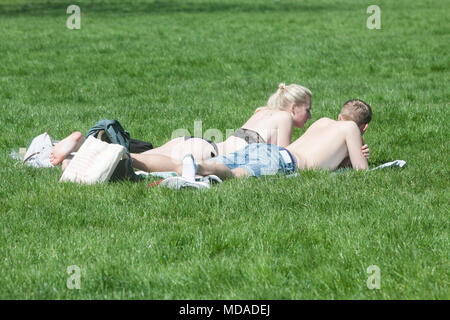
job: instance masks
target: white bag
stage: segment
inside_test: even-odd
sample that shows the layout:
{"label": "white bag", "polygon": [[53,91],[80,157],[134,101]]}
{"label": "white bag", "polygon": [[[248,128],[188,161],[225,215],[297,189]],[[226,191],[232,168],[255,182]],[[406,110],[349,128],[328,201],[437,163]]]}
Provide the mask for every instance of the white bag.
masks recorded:
{"label": "white bag", "polygon": [[126,153],[126,149],[122,146],[118,144],[109,144],[93,137],[94,136],[89,136],[87,140],[82,145],[69,164],[61,176],[60,182],[68,181],[87,184],[101,183],[108,181],[116,168],[118,163]]}

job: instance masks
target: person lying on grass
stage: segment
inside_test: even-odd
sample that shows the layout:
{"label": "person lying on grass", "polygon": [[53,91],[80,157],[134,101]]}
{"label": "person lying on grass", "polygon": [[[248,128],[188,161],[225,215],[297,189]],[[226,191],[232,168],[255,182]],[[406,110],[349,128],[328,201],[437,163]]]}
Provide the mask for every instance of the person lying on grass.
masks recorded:
{"label": "person lying on grass", "polygon": [[303,128],[305,124],[311,117],[311,94],[310,90],[300,85],[292,84],[287,86],[281,82],[277,91],[271,95],[265,107],[257,108],[252,116],[231,136],[224,141],[217,144],[207,139],[203,138],[187,136],[173,139],[161,146],[157,148],[143,152],[143,154],[151,154],[164,155],[170,157],[174,160],[182,160],[186,154],[192,154],[196,161],[206,160],[216,156],[234,152],[252,143],[265,143],[278,145],[284,147],[290,144],[292,140],[292,135],[294,127]]}
{"label": "person lying on grass", "polygon": [[320,168],[334,170],[348,162],[357,170],[368,170],[367,159],[370,153],[368,146],[363,144],[362,136],[367,129],[372,116],[371,106],[361,100],[349,100],[343,106],[337,121],[327,118],[322,118],[313,123],[303,135],[285,148],[271,144],[263,143],[251,144],[233,153],[216,157],[209,160],[196,163],[193,157],[186,156],[183,161],[173,161],[171,158],[159,155],[133,154],[133,165],[137,168],[148,172],[157,171],[175,171],[186,179],[195,183],[194,178],[196,174],[202,176],[215,175],[223,179],[251,176],[256,176],[280,174],[290,174],[297,170]]}
{"label": "person lying on grass", "polygon": [[[248,121],[230,137],[223,142],[217,144],[206,139],[186,136],[173,139],[162,146],[142,153],[150,155],[160,155],[168,157],[175,161],[181,161],[186,154],[192,154],[197,161],[209,159],[216,156],[234,152],[252,143],[266,143],[278,145],[284,147],[291,144],[293,127],[302,128],[311,117],[311,93],[309,89],[296,84],[286,85],[281,83],[278,89],[269,99],[266,106],[258,108]],[[84,141],[83,135],[79,132],[75,132],[56,144],[50,155],[50,160],[53,165],[57,165],[62,162],[63,171],[70,160],[65,158],[72,152],[76,152]]]}

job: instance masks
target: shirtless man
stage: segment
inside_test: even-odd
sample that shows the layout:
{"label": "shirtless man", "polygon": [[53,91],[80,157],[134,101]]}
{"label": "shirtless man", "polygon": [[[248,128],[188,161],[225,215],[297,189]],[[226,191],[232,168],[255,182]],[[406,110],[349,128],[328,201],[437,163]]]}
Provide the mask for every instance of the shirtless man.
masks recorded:
{"label": "shirtless man", "polygon": [[[217,157],[196,164],[192,157],[187,157],[181,162],[167,161],[164,168],[155,168],[151,158],[139,157],[134,161],[142,170],[151,171],[176,171],[184,177],[174,179],[186,179],[194,183],[195,174],[203,176],[215,175],[223,179],[247,176],[255,176],[281,174],[290,174],[297,170],[320,168],[334,170],[346,163],[348,159],[354,170],[368,170],[367,158],[370,154],[367,145],[363,145],[362,135],[367,129],[372,116],[372,112],[370,106],[362,100],[350,100],[345,103],[338,117],[338,121],[327,118],[322,118],[313,123],[303,135],[285,148],[269,144],[251,144],[240,150],[230,154]],[[155,162],[160,163],[161,159]]]}

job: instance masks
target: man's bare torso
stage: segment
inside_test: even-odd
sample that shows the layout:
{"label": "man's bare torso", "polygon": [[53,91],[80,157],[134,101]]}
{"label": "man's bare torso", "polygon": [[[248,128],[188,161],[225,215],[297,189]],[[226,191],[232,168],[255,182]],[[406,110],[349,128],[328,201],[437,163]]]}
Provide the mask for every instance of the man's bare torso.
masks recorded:
{"label": "man's bare torso", "polygon": [[312,124],[304,134],[286,148],[297,158],[299,169],[306,169],[319,168],[335,170],[339,165],[349,154],[346,141],[347,130],[349,121],[337,121],[327,118],[321,118]]}

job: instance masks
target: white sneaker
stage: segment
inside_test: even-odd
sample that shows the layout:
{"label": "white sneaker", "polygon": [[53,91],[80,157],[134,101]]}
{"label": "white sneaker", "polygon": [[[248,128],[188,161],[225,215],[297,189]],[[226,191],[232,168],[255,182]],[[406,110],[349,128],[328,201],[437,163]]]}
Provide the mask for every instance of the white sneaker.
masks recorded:
{"label": "white sneaker", "polygon": [[215,175],[208,175],[203,177],[201,176],[196,178],[196,181],[199,182],[206,182],[204,181],[211,183],[221,183],[223,182],[220,178]]}
{"label": "white sneaker", "polygon": [[181,177],[170,177],[164,180],[158,185],[174,189],[188,188],[192,188],[201,189],[205,188],[209,189],[210,185],[209,181],[205,181],[199,182],[195,181],[191,181],[185,178]]}

